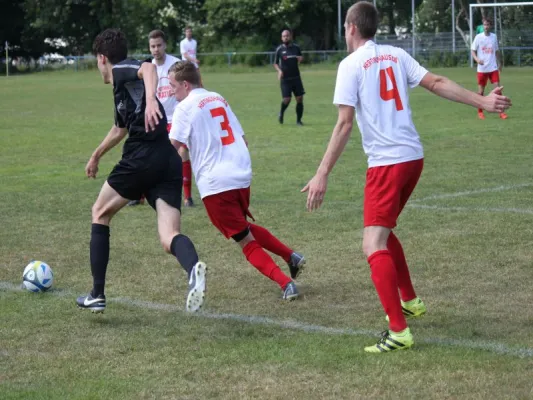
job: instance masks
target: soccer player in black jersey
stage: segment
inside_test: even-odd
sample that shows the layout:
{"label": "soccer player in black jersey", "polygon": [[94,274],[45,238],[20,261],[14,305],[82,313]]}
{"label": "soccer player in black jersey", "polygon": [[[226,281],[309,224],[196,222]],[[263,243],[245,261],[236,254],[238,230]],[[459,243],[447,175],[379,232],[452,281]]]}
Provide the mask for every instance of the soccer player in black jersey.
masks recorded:
{"label": "soccer player in black jersey", "polygon": [[303,125],[301,120],[304,108],[303,103],[303,96],[305,92],[300,75],[299,64],[303,59],[300,49],[296,44],[292,43],[292,35],[290,30],[284,30],[282,33],[282,44],[276,50],[274,67],[278,72],[278,78],[280,81],[282,96],[282,101],[281,108],[278,119],[282,125],[284,121],[284,113],[290,103],[293,92],[297,103],[296,105],[297,121],[297,125]]}
{"label": "soccer player in black jersey", "polygon": [[156,98],[157,76],[155,64],[127,58],[127,42],[123,33],[116,29],[106,29],[95,38],[93,48],[104,83],[113,85],[115,123],[105,138],[93,153],[85,168],[86,175],[90,178],[96,178],[101,157],[128,135],[123,147],[122,159],[115,166],[106,180],[92,209],[92,225],[90,247],[90,258],[94,289],[87,295],[81,296],[76,300],[79,307],[102,313],[107,305],[104,291],[106,271],[109,259],[109,225],[113,216],[131,200],[138,200],[143,193],[157,214],[159,237],[165,251],[173,254],[189,275],[189,291],[186,302],[186,311],[196,311],[203,305],[206,277],[206,266],[199,259],[193,243],[188,237],[180,233],[180,221],[182,174],[182,164],[181,159],[168,138],[166,117],[162,105]]}

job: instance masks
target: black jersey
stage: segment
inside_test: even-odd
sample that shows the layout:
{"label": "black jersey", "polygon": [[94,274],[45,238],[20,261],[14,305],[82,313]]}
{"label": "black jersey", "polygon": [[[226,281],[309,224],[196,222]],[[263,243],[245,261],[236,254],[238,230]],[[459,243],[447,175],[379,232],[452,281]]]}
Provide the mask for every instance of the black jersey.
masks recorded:
{"label": "black jersey", "polygon": [[279,65],[283,73],[283,79],[288,79],[300,77],[300,73],[298,65],[298,59],[297,57],[302,55],[300,48],[296,45],[292,43],[288,45],[282,44],[276,49],[275,60],[275,64]]}
{"label": "black jersey", "polygon": [[124,145],[124,150],[137,146],[143,143],[151,143],[163,140],[169,141],[166,127],[167,122],[163,106],[158,101],[160,110],[164,117],[159,122],[154,131],[146,132],[145,127],[145,120],[144,116],[146,104],[146,94],[143,80],[138,77],[138,71],[141,66],[142,62],[137,60],[127,59],[114,65],[112,69],[113,79],[113,88],[115,108],[115,126],[122,128],[127,128],[129,136]]}

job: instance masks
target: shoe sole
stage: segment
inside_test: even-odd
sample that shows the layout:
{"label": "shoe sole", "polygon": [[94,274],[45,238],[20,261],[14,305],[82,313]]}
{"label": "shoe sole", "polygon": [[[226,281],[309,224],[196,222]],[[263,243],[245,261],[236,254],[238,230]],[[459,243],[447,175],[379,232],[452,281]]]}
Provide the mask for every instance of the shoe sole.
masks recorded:
{"label": "shoe sole", "polygon": [[106,306],[100,307],[82,307],[78,305],[78,308],[81,310],[89,310],[93,313],[104,313],[105,307]]}
{"label": "shoe sole", "polygon": [[298,299],[301,296],[298,294],[293,294],[295,295],[288,296],[283,298],[284,301],[288,301],[290,302]]}
{"label": "shoe sole", "polygon": [[295,280],[296,279],[299,277],[305,268],[306,261],[305,257],[302,256],[301,260],[299,262],[296,266],[297,270],[294,276],[293,277],[291,272],[291,278]]}
{"label": "shoe sole", "polygon": [[196,284],[194,288],[189,291],[186,302],[186,312],[195,312],[199,311],[203,304],[205,298],[206,284],[207,267],[204,263],[200,262],[194,267],[195,279]]}

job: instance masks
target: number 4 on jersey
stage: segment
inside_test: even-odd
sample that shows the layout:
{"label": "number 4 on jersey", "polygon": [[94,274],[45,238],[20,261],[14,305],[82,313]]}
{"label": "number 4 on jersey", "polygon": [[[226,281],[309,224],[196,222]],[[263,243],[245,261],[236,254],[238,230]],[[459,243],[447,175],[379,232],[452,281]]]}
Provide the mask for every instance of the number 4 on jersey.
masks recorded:
{"label": "number 4 on jersey", "polygon": [[[397,86],[393,68],[389,66],[388,68],[380,70],[380,95],[383,100],[388,101],[393,99],[395,100],[396,110],[399,111],[403,110],[403,106]],[[388,84],[387,75],[392,85],[392,89],[387,90]]]}
{"label": "number 4 on jersey", "polygon": [[229,134],[226,136],[222,136],[221,139],[223,146],[229,145],[235,142],[235,140],[231,126],[230,126],[227,114],[223,107],[218,107],[210,110],[211,116],[214,118],[219,117],[223,117],[223,120],[219,123],[222,130],[227,132]]}

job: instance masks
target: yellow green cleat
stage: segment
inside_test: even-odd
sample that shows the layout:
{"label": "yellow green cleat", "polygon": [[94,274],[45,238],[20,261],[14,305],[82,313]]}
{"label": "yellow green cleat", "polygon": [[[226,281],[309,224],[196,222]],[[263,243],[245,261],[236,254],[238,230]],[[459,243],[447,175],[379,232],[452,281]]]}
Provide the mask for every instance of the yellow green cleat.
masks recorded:
{"label": "yellow green cleat", "polygon": [[389,330],[384,331],[381,338],[375,345],[369,346],[364,348],[365,352],[374,353],[383,353],[395,351],[408,349],[412,347],[414,343],[413,337],[408,327],[406,329],[399,333],[396,333]]}
{"label": "yellow green cleat", "polygon": [[[414,318],[423,316],[427,311],[427,309],[423,301],[418,297],[407,302],[401,302],[403,315],[408,319],[410,318]],[[386,319],[388,322],[389,318],[387,314]]]}

